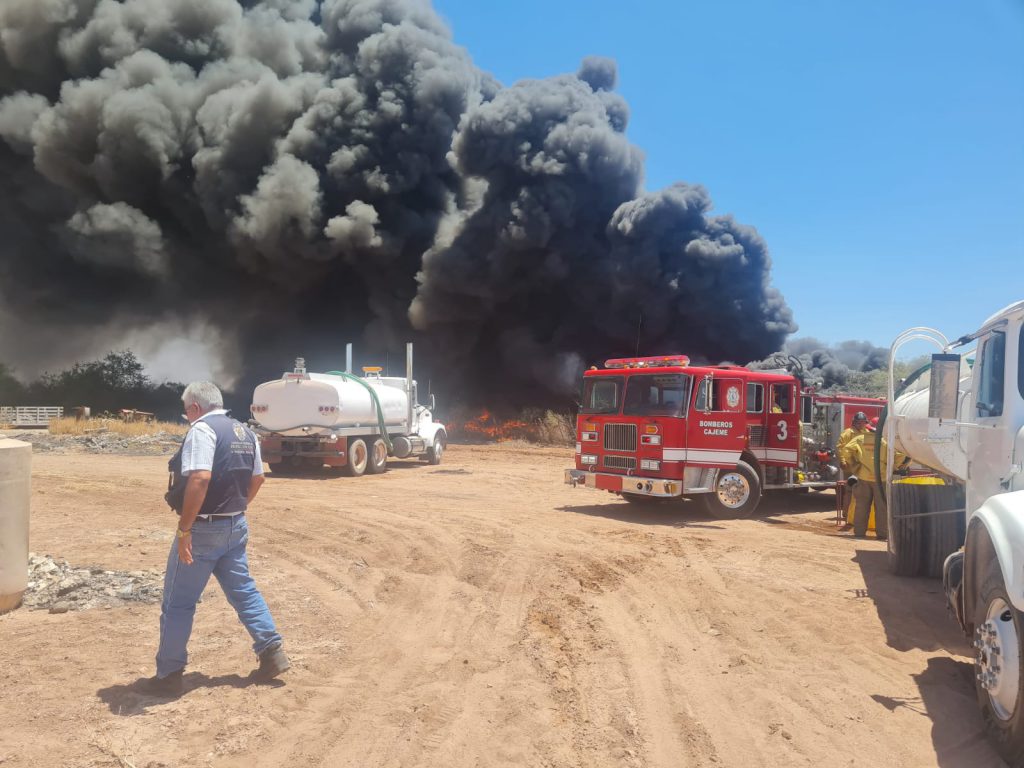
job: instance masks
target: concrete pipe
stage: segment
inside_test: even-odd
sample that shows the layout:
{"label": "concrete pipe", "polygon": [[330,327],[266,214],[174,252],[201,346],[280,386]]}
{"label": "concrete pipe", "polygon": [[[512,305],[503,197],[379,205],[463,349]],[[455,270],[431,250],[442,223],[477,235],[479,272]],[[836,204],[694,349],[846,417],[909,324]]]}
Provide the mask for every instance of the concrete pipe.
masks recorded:
{"label": "concrete pipe", "polygon": [[16,608],[20,604],[27,585],[28,565],[31,444],[0,437],[0,614]]}

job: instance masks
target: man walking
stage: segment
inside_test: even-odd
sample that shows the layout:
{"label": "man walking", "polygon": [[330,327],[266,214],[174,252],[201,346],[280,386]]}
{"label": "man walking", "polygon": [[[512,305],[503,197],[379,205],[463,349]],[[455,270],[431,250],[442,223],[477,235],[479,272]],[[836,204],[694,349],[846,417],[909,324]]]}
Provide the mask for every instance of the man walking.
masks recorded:
{"label": "man walking", "polygon": [[256,675],[267,680],[289,669],[290,663],[282,648],[282,642],[265,601],[249,573],[246,548],[249,533],[245,512],[264,482],[262,461],[256,436],[245,426],[227,415],[220,390],[211,382],[193,382],[187,386],[182,396],[186,417],[192,425],[182,445],[180,470],[186,484],[178,528],[169,555],[164,583],[156,677],[149,678],[147,688],[157,694],[173,696],[183,693],[183,671],[187,661],[187,647],[197,603],[211,575],[215,576],[228,600],[252,638],[259,665]]}

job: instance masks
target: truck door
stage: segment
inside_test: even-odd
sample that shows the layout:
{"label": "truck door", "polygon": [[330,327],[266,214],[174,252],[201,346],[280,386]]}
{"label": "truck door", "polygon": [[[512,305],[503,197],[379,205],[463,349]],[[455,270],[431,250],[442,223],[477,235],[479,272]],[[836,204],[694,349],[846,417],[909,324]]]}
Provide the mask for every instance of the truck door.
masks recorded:
{"label": "truck door", "polygon": [[744,383],[741,379],[730,377],[717,378],[708,373],[695,389],[694,401],[687,427],[687,463],[700,466],[733,467],[738,462],[746,441],[746,429]]}
{"label": "truck door", "polygon": [[[1012,448],[1015,431],[1010,429],[1005,416],[1005,401],[1007,393],[1012,395],[1015,390],[1016,371],[1008,372],[1006,364],[1006,332],[994,331],[980,341],[977,354],[973,415],[979,428],[969,430],[968,442],[974,442],[974,450],[969,453],[970,461],[968,469],[967,498],[968,509],[974,511],[986,498],[1006,489],[1001,486],[1009,476]],[[1011,380],[1007,381],[1008,373],[1012,374]]]}
{"label": "truck door", "polygon": [[799,418],[795,385],[789,382],[775,382],[770,385],[769,409],[766,426],[766,450],[765,459],[767,463],[783,463],[794,467],[797,461],[800,437]]}

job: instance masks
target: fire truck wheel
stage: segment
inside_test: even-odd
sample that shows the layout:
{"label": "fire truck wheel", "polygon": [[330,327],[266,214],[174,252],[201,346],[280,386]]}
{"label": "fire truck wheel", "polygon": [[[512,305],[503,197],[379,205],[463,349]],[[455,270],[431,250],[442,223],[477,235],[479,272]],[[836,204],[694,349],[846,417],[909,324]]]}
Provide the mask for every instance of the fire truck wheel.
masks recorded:
{"label": "fire truck wheel", "polygon": [[378,437],[373,439],[370,444],[368,461],[366,470],[368,474],[379,474],[386,471],[386,467],[388,455],[387,446],[382,438]]}
{"label": "fire truck wheel", "polygon": [[759,504],[761,493],[760,480],[756,471],[747,463],[740,461],[733,470],[720,470],[714,491],[700,495],[709,514],[717,519],[744,518],[752,514]]}
{"label": "fire truck wheel", "polygon": [[347,462],[344,466],[344,473],[350,477],[356,477],[361,476],[366,472],[369,461],[369,452],[367,448],[366,443],[362,438],[356,438],[349,441],[348,446],[348,451]]}
{"label": "fire truck wheel", "polygon": [[1024,764],[1024,703],[1022,699],[1022,675],[1021,639],[1024,635],[1024,617],[1010,602],[998,564],[994,563],[979,592],[974,620],[975,632],[975,683],[979,707],[992,744],[1009,765],[1018,766]]}
{"label": "fire truck wheel", "polygon": [[444,442],[440,435],[436,435],[433,442],[433,445],[427,450],[426,457],[427,462],[432,465],[440,465],[444,451]]}

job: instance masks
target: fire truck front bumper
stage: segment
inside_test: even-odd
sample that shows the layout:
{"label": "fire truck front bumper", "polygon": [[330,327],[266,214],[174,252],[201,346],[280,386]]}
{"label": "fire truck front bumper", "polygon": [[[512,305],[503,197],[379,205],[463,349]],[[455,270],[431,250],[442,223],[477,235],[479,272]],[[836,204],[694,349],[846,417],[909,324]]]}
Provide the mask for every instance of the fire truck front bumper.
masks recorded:
{"label": "fire truck front bumper", "polygon": [[564,473],[564,483],[574,487],[581,486],[617,493],[625,493],[656,497],[679,497],[682,493],[682,483],[678,480],[633,476],[627,476],[573,469],[566,469]]}

